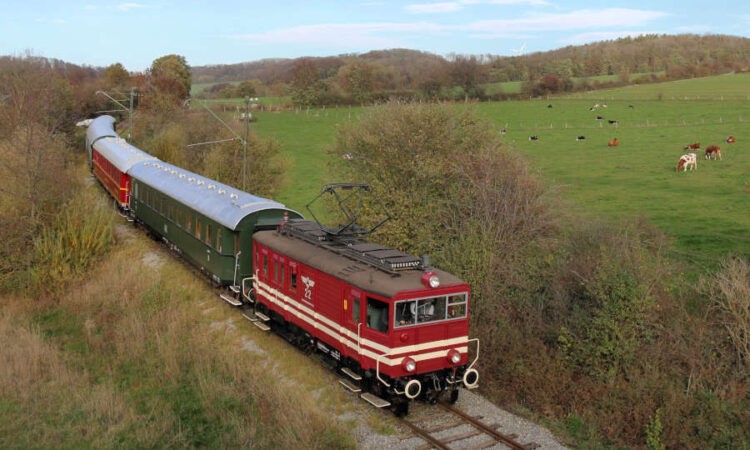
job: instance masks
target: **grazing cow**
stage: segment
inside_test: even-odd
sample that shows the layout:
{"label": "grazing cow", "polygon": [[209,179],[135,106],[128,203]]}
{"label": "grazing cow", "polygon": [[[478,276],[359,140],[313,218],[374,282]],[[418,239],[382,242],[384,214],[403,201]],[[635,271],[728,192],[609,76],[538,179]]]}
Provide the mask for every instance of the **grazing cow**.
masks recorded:
{"label": "grazing cow", "polygon": [[726,140],[726,142],[731,144],[736,142],[736,138],[733,136],[729,136]]}
{"label": "grazing cow", "polygon": [[718,159],[722,159],[721,151],[719,146],[713,145],[711,145],[706,147],[705,154],[705,159],[716,159],[718,156]]}
{"label": "grazing cow", "polygon": [[620,144],[619,143],[617,138],[613,138],[608,144],[609,147],[616,147]]}
{"label": "grazing cow", "polygon": [[684,150],[696,150],[700,149],[700,143],[698,142],[695,143],[686,145],[684,148]]}
{"label": "grazing cow", "polygon": [[499,132],[501,135],[505,135],[507,132],[508,131],[504,128],[499,131]]}
{"label": "grazing cow", "polygon": [[611,124],[616,124],[619,122],[616,120],[608,120],[608,123]]}
{"label": "grazing cow", "polygon": [[576,141],[581,141],[586,139],[587,138],[583,135],[581,135],[576,138]]}
{"label": "grazing cow", "polygon": [[533,135],[529,137],[529,141],[535,141],[539,140],[539,137],[537,135]]}
{"label": "grazing cow", "polygon": [[603,116],[596,116],[596,120],[602,120],[604,119]]}
{"label": "grazing cow", "polygon": [[697,170],[697,155],[694,153],[689,153],[681,156],[678,162],[676,169],[677,172],[691,170]]}

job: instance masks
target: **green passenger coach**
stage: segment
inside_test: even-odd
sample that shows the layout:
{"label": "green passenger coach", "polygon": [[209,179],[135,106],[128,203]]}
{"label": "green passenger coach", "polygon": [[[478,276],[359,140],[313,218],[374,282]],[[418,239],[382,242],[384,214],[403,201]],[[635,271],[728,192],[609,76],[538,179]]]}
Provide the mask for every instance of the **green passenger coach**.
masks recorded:
{"label": "green passenger coach", "polygon": [[213,280],[218,285],[238,288],[243,278],[251,276],[254,272],[252,256],[252,236],[255,231],[273,229],[285,218],[302,218],[300,214],[275,201],[255,196],[164,162],[159,160],[138,163],[128,171],[132,178],[130,205],[131,211],[135,218]]}

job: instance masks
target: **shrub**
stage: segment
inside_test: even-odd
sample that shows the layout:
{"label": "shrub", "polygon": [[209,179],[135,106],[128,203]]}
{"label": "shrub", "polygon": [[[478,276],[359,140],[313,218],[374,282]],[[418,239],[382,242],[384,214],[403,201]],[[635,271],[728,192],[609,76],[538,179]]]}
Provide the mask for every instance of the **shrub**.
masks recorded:
{"label": "shrub", "polygon": [[42,229],[41,233],[34,241],[34,257],[35,263],[32,269],[32,278],[36,286],[50,292],[59,292],[66,282],[78,278],[100,256],[108,250],[113,240],[113,228],[114,216],[108,202],[102,200],[98,194],[89,190],[83,192],[69,201],[54,222]]}
{"label": "shrub", "polygon": [[750,373],[750,265],[747,260],[737,257],[723,259],[719,272],[715,274],[715,278],[710,280],[703,280],[707,293],[718,310],[719,318],[725,329],[740,366],[744,365],[744,370]]}
{"label": "shrub", "polygon": [[560,284],[567,290],[563,295],[567,304],[558,340],[567,359],[574,369],[603,380],[611,380],[628,369],[636,359],[638,351],[650,338],[650,315],[655,305],[654,291],[667,266],[659,252],[652,250],[648,243],[652,238],[642,224],[635,223],[617,227],[606,224],[595,224],[589,228],[581,228],[570,237],[567,263],[562,268],[562,276],[568,280]]}

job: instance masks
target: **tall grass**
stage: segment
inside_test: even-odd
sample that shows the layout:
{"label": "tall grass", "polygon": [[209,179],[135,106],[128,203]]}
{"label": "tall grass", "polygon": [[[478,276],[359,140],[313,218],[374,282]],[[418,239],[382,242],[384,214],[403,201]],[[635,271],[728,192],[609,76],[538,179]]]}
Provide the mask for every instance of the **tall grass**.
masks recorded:
{"label": "tall grass", "polygon": [[[124,233],[124,243],[89,267],[86,278],[59,295],[60,302],[27,302],[22,299],[2,299],[0,310],[0,340],[7,343],[0,351],[0,448],[88,448],[132,447],[186,448],[352,448],[355,444],[342,426],[304,388],[316,370],[285,376],[285,365],[243,349],[243,342],[257,338],[252,327],[223,305],[200,278],[138,232]],[[294,355],[288,359],[302,365]]]}

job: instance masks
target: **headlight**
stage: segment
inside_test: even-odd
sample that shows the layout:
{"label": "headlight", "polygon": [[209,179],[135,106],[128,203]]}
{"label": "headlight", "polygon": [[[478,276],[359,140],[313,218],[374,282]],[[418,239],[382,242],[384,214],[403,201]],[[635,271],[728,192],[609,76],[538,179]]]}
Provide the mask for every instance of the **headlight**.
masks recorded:
{"label": "headlight", "polygon": [[460,361],[461,357],[460,353],[457,350],[453,349],[448,352],[448,357],[449,361],[453,364],[458,364]]}
{"label": "headlight", "polygon": [[435,273],[431,272],[425,272],[422,276],[422,281],[425,287],[436,288],[440,286],[440,282],[439,278]]}
{"label": "headlight", "polygon": [[402,365],[405,371],[410,372],[414,372],[416,368],[416,362],[413,358],[408,357],[403,360]]}

